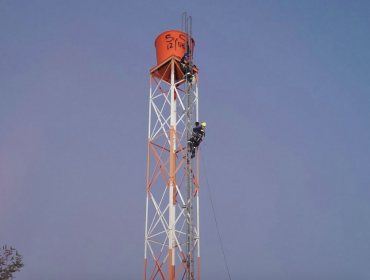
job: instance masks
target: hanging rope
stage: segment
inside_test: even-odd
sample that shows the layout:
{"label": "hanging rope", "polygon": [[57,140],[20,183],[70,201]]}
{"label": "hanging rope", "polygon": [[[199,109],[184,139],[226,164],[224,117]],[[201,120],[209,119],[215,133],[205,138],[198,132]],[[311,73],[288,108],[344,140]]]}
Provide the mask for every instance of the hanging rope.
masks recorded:
{"label": "hanging rope", "polygon": [[[206,179],[207,183],[207,186],[210,198],[212,208],[213,212],[214,218],[216,225],[218,235],[221,247],[224,259],[228,274],[230,280],[231,280],[231,278],[227,262],[226,257],[223,246],[219,229],[218,224],[216,217],[214,206],[213,202],[209,185],[208,178],[206,170],[204,160],[202,155],[201,157],[204,169]],[[201,151],[201,148],[200,149]]]}

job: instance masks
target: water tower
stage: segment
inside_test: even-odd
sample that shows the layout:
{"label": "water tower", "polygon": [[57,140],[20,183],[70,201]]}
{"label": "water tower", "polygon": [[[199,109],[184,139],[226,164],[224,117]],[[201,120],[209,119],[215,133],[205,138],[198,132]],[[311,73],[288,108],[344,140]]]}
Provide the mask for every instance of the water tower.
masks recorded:
{"label": "water tower", "polygon": [[199,159],[198,150],[195,158],[191,159],[187,146],[187,140],[190,136],[195,122],[199,120],[198,70],[194,65],[193,72],[195,79],[195,83],[188,83],[180,67],[180,61],[184,53],[189,53],[191,60],[189,64],[193,65],[195,42],[192,37],[192,19],[184,13],[182,20],[182,31],[171,30],[161,33],[155,41],[157,65],[150,70],[148,145],[146,198],[145,242],[144,259],[144,280],[161,279],[165,280],[184,279],[191,280],[196,279],[200,280],[200,249],[199,220]]}

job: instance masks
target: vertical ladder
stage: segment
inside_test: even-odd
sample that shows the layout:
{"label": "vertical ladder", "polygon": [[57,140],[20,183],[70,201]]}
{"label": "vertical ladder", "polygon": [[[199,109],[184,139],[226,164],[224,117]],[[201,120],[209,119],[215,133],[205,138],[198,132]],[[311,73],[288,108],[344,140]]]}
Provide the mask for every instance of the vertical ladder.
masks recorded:
{"label": "vertical ladder", "polygon": [[[194,280],[194,242],[193,229],[194,225],[193,214],[193,192],[192,169],[191,152],[188,147],[187,158],[187,168],[186,172],[187,176],[187,181],[186,185],[187,191],[187,203],[186,207],[187,227],[186,263],[187,267],[186,280]],[[181,31],[185,33],[185,52],[189,54],[190,61],[189,64],[190,72],[193,76],[193,59],[192,24],[192,16],[187,17],[186,11],[182,15],[182,29]],[[193,85],[189,83],[186,83],[187,101],[187,123],[186,125],[187,129],[187,139],[190,139],[192,136],[192,112],[193,102],[192,97]]]}

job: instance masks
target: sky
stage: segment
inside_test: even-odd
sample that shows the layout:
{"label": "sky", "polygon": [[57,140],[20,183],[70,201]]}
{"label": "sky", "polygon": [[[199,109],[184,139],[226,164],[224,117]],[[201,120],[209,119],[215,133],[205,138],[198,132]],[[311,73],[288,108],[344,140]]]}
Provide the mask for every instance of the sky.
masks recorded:
{"label": "sky", "polygon": [[22,256],[25,266],[15,274],[18,280],[61,280],[142,279],[143,272],[149,84],[149,70],[156,65],[154,41],[164,31],[181,29],[181,13],[186,12],[193,17],[194,61],[199,69],[200,119],[207,122],[207,137],[201,145],[200,194],[201,280],[229,279],[212,210],[211,196],[231,279],[236,280],[370,280],[370,202],[370,1],[266,1],[174,1],[0,0],[0,245],[14,246]]}

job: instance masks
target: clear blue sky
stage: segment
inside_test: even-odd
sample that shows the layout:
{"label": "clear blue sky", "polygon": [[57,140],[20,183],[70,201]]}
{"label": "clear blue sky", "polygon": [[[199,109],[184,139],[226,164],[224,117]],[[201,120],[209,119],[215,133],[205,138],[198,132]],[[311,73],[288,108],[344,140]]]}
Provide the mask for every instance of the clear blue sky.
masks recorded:
{"label": "clear blue sky", "polygon": [[92,1],[73,0],[48,1],[0,0],[0,245],[8,244],[17,248],[24,258],[25,267],[16,275],[18,280],[61,280],[142,279],[144,240],[146,167],[149,82],[149,70],[156,65],[154,41],[162,31],[181,28],[181,14],[185,11],[193,17],[193,35],[196,42],[194,60],[200,71],[200,121],[207,121],[207,137],[200,150],[206,167],[201,169],[201,232],[202,280],[228,279],[217,234],[205,178],[207,173],[232,280],[365,280],[370,279],[370,42],[370,1]]}

